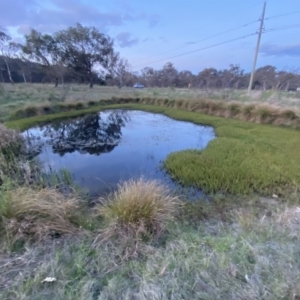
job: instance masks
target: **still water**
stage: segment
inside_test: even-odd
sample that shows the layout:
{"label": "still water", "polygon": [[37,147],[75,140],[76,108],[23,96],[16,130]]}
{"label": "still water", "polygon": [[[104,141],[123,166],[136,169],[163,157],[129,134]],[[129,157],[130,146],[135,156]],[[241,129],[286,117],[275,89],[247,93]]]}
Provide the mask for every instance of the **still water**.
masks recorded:
{"label": "still water", "polygon": [[63,169],[67,169],[76,183],[83,188],[87,188],[91,195],[97,195],[109,192],[121,181],[142,176],[151,179],[159,179],[173,188],[177,186],[162,169],[162,163],[170,153],[187,149],[203,149],[215,136],[213,127],[196,125],[188,122],[177,121],[160,114],[156,114],[138,111],[120,110],[110,110],[76,119],[61,121],[29,129],[23,133],[28,139],[29,147],[42,163],[45,172],[56,171]]}

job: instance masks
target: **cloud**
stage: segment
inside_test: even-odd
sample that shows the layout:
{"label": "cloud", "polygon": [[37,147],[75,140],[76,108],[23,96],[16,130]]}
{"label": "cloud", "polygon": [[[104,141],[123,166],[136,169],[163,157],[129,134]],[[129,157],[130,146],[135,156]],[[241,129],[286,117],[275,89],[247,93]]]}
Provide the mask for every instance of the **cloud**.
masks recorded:
{"label": "cloud", "polygon": [[0,15],[1,25],[5,27],[13,27],[20,34],[28,33],[31,27],[40,31],[47,32],[53,32],[74,25],[77,21],[85,25],[98,27],[97,28],[106,34],[111,27],[119,27],[129,22],[134,22],[143,21],[155,24],[156,20],[154,16],[150,16],[142,12],[138,12],[130,11],[129,6],[126,6],[126,1],[121,1],[122,5],[111,11],[100,11],[98,7],[93,6],[78,0],[50,0],[46,1],[30,0],[16,0],[13,4],[7,0],[1,2]]}
{"label": "cloud", "polygon": [[131,34],[128,32],[122,32],[116,36],[116,41],[117,39],[118,44],[121,48],[130,47],[131,47],[139,42],[139,39],[137,38],[131,38]]}
{"label": "cloud", "polygon": [[134,7],[129,4],[128,1],[124,0],[114,0],[114,1],[118,7],[119,7],[123,10],[127,11],[131,11],[131,12],[135,10]]}
{"label": "cloud", "polygon": [[290,45],[282,45],[284,46],[279,45],[269,44],[265,44],[264,46],[263,44],[259,52],[265,56],[273,56],[282,57],[286,56],[293,57],[300,57],[300,44]]}
{"label": "cloud", "polygon": [[168,43],[168,39],[167,39],[164,37],[159,37],[158,39],[166,43]]}
{"label": "cloud", "polygon": [[150,28],[152,28],[156,26],[159,22],[160,20],[160,16],[157,14],[153,14],[155,15],[151,15],[149,18],[149,24]]}

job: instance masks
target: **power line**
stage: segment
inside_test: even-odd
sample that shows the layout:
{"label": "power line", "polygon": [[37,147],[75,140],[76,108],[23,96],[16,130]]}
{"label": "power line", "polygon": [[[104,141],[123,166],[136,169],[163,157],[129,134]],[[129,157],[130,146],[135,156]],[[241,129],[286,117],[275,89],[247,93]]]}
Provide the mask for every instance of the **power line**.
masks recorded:
{"label": "power line", "polygon": [[246,27],[250,25],[258,22],[259,20],[251,22],[250,22],[246,24],[236,27],[220,33],[213,35],[203,39],[197,41],[190,44],[185,45],[162,52],[151,56],[147,58],[141,59],[134,62],[132,63],[135,63],[146,60],[150,58],[158,56],[164,54],[190,46],[198,43],[204,41],[208,40],[212,38],[217,37],[222,35],[236,30],[242,28]]}
{"label": "power line", "polygon": [[179,57],[193,53],[208,49],[225,44],[235,41],[243,39],[257,34],[258,33],[254,33],[250,34],[240,37],[225,41],[226,42],[223,42],[215,44],[205,47],[194,50],[170,57],[162,59],[148,63],[146,63],[134,66],[134,68],[148,64],[152,64],[163,61]]}
{"label": "power line", "polygon": [[300,13],[300,11],[296,11],[294,12],[287,13],[285,14],[277,15],[266,18],[264,19],[267,20],[268,20],[284,16],[286,16],[294,14]]}
{"label": "power line", "polygon": [[[133,62],[134,63],[135,63],[147,60],[151,58],[159,56],[173,51],[177,50],[205,41],[222,35],[236,30],[242,28],[246,27],[255,23],[259,22],[261,20],[256,20],[234,28],[230,29],[225,31],[208,37],[197,41],[190,44],[185,45],[175,48],[156,54]],[[300,13],[300,11],[297,11],[293,12],[277,15],[266,18],[264,19],[267,20],[268,20],[280,17],[287,16],[295,14]],[[274,30],[275,29],[265,30],[264,33],[266,33],[271,31],[284,30],[282,28]]]}
{"label": "power line", "polygon": [[300,27],[300,24],[292,24],[294,25],[290,25],[279,27],[273,28],[264,30],[263,34],[264,33],[271,32],[282,30],[294,28]]}

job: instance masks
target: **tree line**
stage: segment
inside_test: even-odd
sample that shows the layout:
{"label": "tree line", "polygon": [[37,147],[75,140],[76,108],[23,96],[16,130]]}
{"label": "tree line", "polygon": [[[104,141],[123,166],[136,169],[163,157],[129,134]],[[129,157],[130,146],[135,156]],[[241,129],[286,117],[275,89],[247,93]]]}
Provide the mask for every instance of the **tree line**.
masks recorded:
{"label": "tree line", "polygon": [[[148,87],[190,87],[211,89],[216,88],[247,89],[251,73],[245,72],[238,64],[231,64],[228,68],[220,70],[213,68],[206,68],[194,75],[190,70],[178,71],[172,62],[167,63],[159,70],[146,66],[139,72],[133,72],[130,65],[126,59],[120,57],[119,53],[115,51],[113,41],[110,37],[102,33],[96,27],[85,27],[78,23],[76,25],[52,34],[44,34],[32,28],[30,33],[24,36],[24,44],[13,42],[11,38],[5,31],[0,29],[0,81],[13,83],[18,82],[54,82],[55,86],[61,83],[74,82],[83,84],[87,82],[92,89],[94,84],[116,85],[120,87],[125,86],[131,86],[138,81]],[[298,70],[277,70],[275,66],[267,65],[256,70],[252,88],[266,90],[271,89],[291,91],[300,87],[300,76]]]}
{"label": "tree line", "polygon": [[[218,70],[214,68],[205,68],[197,74],[193,74],[190,70],[177,71],[173,64],[169,62],[164,65],[160,71],[150,67],[146,67],[139,72],[131,75],[127,75],[127,79],[126,84],[130,86],[133,82],[137,81],[148,87],[175,87],[184,88],[191,87],[207,89],[247,89],[249,84],[250,77],[250,73],[245,72],[239,65],[232,64],[226,69]],[[298,70],[277,70],[275,66],[267,65],[256,70],[252,89],[263,90],[269,90],[269,89],[290,91],[295,90],[300,87],[300,75]]]}

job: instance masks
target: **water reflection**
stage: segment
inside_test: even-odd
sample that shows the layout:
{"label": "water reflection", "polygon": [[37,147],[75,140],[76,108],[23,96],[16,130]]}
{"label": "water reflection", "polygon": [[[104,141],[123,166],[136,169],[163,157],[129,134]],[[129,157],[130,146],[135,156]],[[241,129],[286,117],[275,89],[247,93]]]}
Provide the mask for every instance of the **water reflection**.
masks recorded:
{"label": "water reflection", "polygon": [[92,195],[98,195],[112,190],[120,180],[126,180],[130,178],[142,176],[161,180],[175,188],[175,184],[170,179],[161,169],[161,164],[171,152],[193,148],[202,149],[215,137],[213,127],[195,125],[191,123],[174,120],[162,115],[137,111],[113,110],[76,119],[53,123],[48,125],[33,128],[24,133],[28,138],[28,146],[33,156],[38,156],[44,166],[45,171],[65,168],[69,170],[75,180],[79,185],[88,189]]}
{"label": "water reflection", "polygon": [[[126,111],[113,111],[105,118],[101,118],[101,114],[97,114],[89,115],[83,118],[61,122],[56,122],[43,126],[43,135],[44,140],[52,149],[53,153],[58,153],[61,157],[67,153],[77,152],[84,154],[100,155],[102,153],[107,153],[112,151],[117,146],[121,139],[122,135],[121,129],[130,119]],[[44,144],[37,141],[42,139],[34,134],[34,133],[30,135],[29,141],[35,150],[35,156],[42,152]]]}

